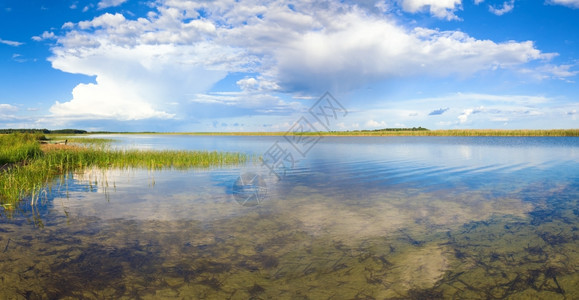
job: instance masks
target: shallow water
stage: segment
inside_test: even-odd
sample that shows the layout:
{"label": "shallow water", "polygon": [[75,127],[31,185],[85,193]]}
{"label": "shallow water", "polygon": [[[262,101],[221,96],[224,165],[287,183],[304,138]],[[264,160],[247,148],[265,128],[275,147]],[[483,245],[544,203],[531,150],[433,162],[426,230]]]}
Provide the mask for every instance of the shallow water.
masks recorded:
{"label": "shallow water", "polygon": [[[108,298],[281,299],[579,299],[579,138],[529,137],[324,137],[302,156],[294,151],[294,165],[273,172],[259,164],[212,170],[91,170],[57,179],[32,206],[29,200],[13,211],[0,207],[0,299]],[[278,141],[282,149],[291,152],[292,146],[282,137],[214,137],[137,135],[119,137],[118,147],[239,151],[263,155]],[[258,178],[251,186],[246,180]]]}

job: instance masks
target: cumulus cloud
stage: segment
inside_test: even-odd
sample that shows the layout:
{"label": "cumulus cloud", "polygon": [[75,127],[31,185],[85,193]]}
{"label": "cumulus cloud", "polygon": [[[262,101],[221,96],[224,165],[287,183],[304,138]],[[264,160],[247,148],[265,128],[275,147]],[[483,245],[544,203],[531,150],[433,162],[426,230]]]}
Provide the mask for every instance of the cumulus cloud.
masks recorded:
{"label": "cumulus cloud", "polygon": [[240,115],[247,114],[287,114],[298,111],[305,111],[306,107],[298,102],[288,102],[283,100],[279,97],[271,94],[279,89],[277,84],[261,77],[257,78],[252,77],[248,77],[235,82],[241,90],[240,92],[217,92],[201,94],[197,94],[189,101],[195,103],[211,104],[213,105],[217,104],[227,106],[232,106],[242,108],[239,112]]}
{"label": "cumulus cloud", "polygon": [[489,11],[494,14],[498,16],[500,16],[513,10],[514,8],[514,0],[510,0],[510,1],[507,2],[507,1],[504,2],[501,8],[497,8],[497,7],[490,5],[489,6]]}
{"label": "cumulus cloud", "polygon": [[[95,81],[89,84],[80,84],[72,91],[72,99],[59,101],[50,109],[54,117],[77,119],[88,118],[99,119],[138,120],[150,118],[178,118],[183,111],[181,104],[210,103],[228,106],[248,107],[257,112],[277,111],[285,113],[290,109],[301,109],[299,105],[283,102],[271,93],[287,93],[295,95],[317,95],[325,90],[350,91],[379,80],[415,76],[467,76],[486,70],[521,68],[531,61],[548,61],[554,54],[540,52],[531,41],[496,42],[478,39],[460,31],[443,31],[419,27],[411,28],[399,25],[391,16],[366,10],[360,6],[332,1],[294,1],[290,7],[286,1],[240,1],[196,2],[180,0],[157,1],[154,8],[144,17],[131,19],[121,14],[105,13],[90,20],[63,24],[64,35],[58,37],[50,60],[54,68],[67,72],[93,76]],[[461,0],[430,1],[424,0],[406,0],[398,3],[408,12],[417,12],[427,8],[434,16],[453,20],[455,11],[461,8]],[[240,91],[233,94],[210,93],[211,87],[229,74],[239,72],[253,74],[237,82]],[[98,5],[120,5],[124,1],[101,1]],[[52,34],[45,32],[36,39],[53,38]],[[257,110],[257,105],[269,105]]]}
{"label": "cumulus cloud", "polygon": [[123,15],[106,13],[92,20],[66,25],[72,30],[58,40],[59,46],[53,49],[54,55],[50,59],[54,68],[67,72],[84,74],[95,77],[95,84],[79,84],[73,91],[73,99],[68,102],[57,102],[50,110],[55,116],[79,119],[85,118],[104,119],[137,120],[151,118],[171,118],[177,115],[173,112],[166,111],[167,103],[185,101],[189,95],[206,91],[216,82],[226,76],[227,72],[235,62],[243,61],[235,50],[208,43],[199,38],[196,43],[187,43],[200,31],[189,23],[177,22],[164,27],[155,22],[166,22],[165,16],[156,16],[151,19],[126,20]]}
{"label": "cumulus cloud", "polygon": [[193,55],[201,51],[194,48],[178,49],[170,45],[163,47],[148,45],[142,45],[129,49],[112,45],[102,46],[86,52],[81,59],[63,50],[56,51],[57,56],[52,59],[53,67],[68,72],[81,72],[88,75],[96,76],[95,83],[87,84],[81,84],[74,88],[71,101],[62,103],[58,102],[49,110],[56,116],[69,117],[132,120],[151,118],[173,118],[175,114],[164,110],[168,103],[186,99],[186,93],[192,93],[205,91],[214,83],[225,76],[224,71],[214,70],[207,70],[193,64],[188,64],[179,60],[188,58],[183,55]]}
{"label": "cumulus cloud", "polygon": [[463,110],[462,114],[458,116],[459,121],[461,124],[467,122],[468,118],[470,115],[482,112],[485,109],[482,106],[478,108],[471,108]]}
{"label": "cumulus cloud", "polygon": [[579,8],[579,0],[548,0],[547,3],[555,5],[561,5],[573,8]]}
{"label": "cumulus cloud", "polygon": [[404,11],[414,13],[428,9],[430,14],[438,18],[450,20],[457,19],[459,18],[454,13],[459,9],[461,9],[462,0],[399,0],[400,4]]}
{"label": "cumulus cloud", "polygon": [[479,71],[501,68],[509,68],[535,60],[549,59],[552,55],[540,52],[531,41],[498,43],[488,40],[479,40],[459,31],[443,31],[420,28],[407,30],[383,19],[371,18],[353,13],[340,16],[340,22],[344,26],[335,30],[309,32],[290,42],[290,47],[276,49],[278,79],[281,87],[289,90],[302,89],[328,89],[335,90],[356,88],[376,80],[418,75],[446,76],[453,74],[467,76]]}
{"label": "cumulus cloud", "polygon": [[56,39],[56,35],[52,32],[44,31],[41,35],[37,36],[34,36],[33,35],[32,40],[37,41],[41,41],[51,39]]}
{"label": "cumulus cloud", "polygon": [[381,121],[379,122],[374,120],[370,120],[365,123],[365,124],[366,127],[371,128],[376,128],[380,127],[381,128],[385,128],[388,126],[386,122],[385,121]]}
{"label": "cumulus cloud", "polygon": [[281,88],[275,82],[262,78],[257,79],[253,77],[249,77],[240,80],[235,83],[244,91],[262,91],[273,92],[278,90]]}

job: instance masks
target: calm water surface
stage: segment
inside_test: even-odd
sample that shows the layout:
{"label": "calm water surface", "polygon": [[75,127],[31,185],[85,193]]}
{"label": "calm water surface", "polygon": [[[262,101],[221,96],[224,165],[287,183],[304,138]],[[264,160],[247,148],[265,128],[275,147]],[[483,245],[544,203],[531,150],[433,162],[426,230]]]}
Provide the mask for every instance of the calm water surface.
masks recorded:
{"label": "calm water surface", "polygon": [[[579,138],[541,137],[325,137],[277,176],[258,163],[210,170],[88,170],[57,179],[32,206],[29,200],[13,211],[0,207],[0,299],[117,299],[122,298],[239,299],[579,299]],[[122,135],[114,146],[130,148],[238,151],[261,155],[277,142],[281,148],[292,149],[282,137],[188,136]],[[239,188],[252,187],[239,183],[240,175],[258,179],[259,193],[248,202],[240,202]]]}

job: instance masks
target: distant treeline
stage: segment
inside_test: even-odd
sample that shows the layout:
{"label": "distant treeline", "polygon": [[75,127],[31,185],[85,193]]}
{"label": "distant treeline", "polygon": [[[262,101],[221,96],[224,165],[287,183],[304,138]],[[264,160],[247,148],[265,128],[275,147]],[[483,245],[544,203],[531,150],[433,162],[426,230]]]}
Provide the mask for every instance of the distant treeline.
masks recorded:
{"label": "distant treeline", "polygon": [[84,134],[89,133],[85,130],[73,129],[61,129],[57,130],[39,129],[0,129],[0,134],[24,133],[33,133],[54,134]]}
{"label": "distant treeline", "polygon": [[392,131],[429,131],[429,129],[421,127],[414,127],[410,128],[387,128],[371,130],[356,130],[353,132],[373,132]]}

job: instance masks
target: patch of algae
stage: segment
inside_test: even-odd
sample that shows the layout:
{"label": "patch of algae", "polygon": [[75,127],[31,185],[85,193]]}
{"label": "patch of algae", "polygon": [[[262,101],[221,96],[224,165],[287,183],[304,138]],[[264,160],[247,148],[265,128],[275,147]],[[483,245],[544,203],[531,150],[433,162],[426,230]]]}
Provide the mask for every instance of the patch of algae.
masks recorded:
{"label": "patch of algae", "polygon": [[411,191],[393,192],[389,196],[369,194],[367,199],[336,199],[316,194],[306,188],[296,187],[295,196],[264,204],[240,215],[228,214],[229,218],[194,220],[164,220],[157,218],[150,220],[102,219],[77,215],[73,222],[64,218],[49,219],[43,229],[34,229],[25,221],[0,223],[0,299],[136,299],[421,299],[578,299],[579,265],[579,212],[577,198],[560,199],[559,194],[577,195],[575,190],[545,191],[538,195],[544,202],[531,211],[528,204],[512,195],[480,204],[485,197],[472,193],[467,196],[426,194]]}
{"label": "patch of algae", "polygon": [[154,221],[148,222],[121,220],[104,224],[99,219],[77,218],[73,224],[66,225],[64,219],[41,230],[30,232],[25,224],[2,224],[3,231],[0,235],[0,248],[6,249],[0,256],[0,281],[3,285],[0,298],[119,299],[141,298],[146,299],[173,298],[212,299],[285,298],[346,298],[375,297],[382,295],[405,296],[409,288],[430,287],[445,271],[446,259],[428,261],[427,257],[443,254],[443,247],[434,245],[414,246],[402,238],[366,240],[354,247],[328,236],[315,236],[296,229],[286,216],[264,210],[251,213],[243,217],[206,224],[190,221]]}
{"label": "patch of algae", "polygon": [[402,230],[422,235],[430,234],[434,231],[443,232],[449,230],[455,230],[467,222],[484,220],[496,215],[507,215],[519,217],[523,217],[533,209],[533,205],[513,197],[497,197],[489,198],[485,193],[464,193],[446,190],[435,193],[425,193],[409,190],[400,190],[392,191],[387,194],[379,191],[374,193],[370,192],[364,197],[363,202],[356,198],[337,201],[331,197],[316,194],[314,190],[303,187],[296,187],[292,190],[291,195],[301,195],[289,201],[278,201],[278,210],[288,214],[290,218],[296,219],[304,230],[313,235],[329,235],[348,243],[356,244],[361,240],[395,233]]}

